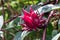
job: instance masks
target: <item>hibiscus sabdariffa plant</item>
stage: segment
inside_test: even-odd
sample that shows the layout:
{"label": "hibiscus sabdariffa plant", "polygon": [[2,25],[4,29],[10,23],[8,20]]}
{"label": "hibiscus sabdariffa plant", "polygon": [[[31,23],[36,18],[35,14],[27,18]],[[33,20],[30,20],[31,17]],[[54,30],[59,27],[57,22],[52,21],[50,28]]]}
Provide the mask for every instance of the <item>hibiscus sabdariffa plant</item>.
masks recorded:
{"label": "hibiscus sabdariffa plant", "polygon": [[46,17],[45,19],[44,14],[45,13],[41,13],[40,16],[36,11],[36,14],[32,8],[31,6],[30,8],[30,12],[27,12],[27,11],[23,9],[23,13],[24,15],[20,17],[24,20],[24,24],[21,24],[23,28],[21,29],[23,30],[27,31],[26,30],[30,31],[34,30],[35,31],[39,29],[37,28],[41,29],[44,29],[42,40],[45,40],[46,33],[46,29],[48,24],[51,17],[54,13],[54,11],[51,11],[47,19]]}
{"label": "hibiscus sabdariffa plant", "polygon": [[46,20],[46,18],[43,18],[44,13],[43,15],[43,13],[40,15],[39,16],[37,12],[36,14],[32,8],[30,8],[30,12],[27,12],[27,11],[23,9],[24,16],[21,18],[24,20],[24,24],[21,24],[25,26],[23,26],[23,30],[37,30],[38,26],[40,28],[42,28],[42,27]]}

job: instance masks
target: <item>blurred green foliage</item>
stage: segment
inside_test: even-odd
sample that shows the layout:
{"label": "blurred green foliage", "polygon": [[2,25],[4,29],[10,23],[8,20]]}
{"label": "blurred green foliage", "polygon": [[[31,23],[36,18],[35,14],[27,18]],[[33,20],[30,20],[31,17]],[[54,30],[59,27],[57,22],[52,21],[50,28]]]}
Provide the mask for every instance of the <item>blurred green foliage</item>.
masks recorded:
{"label": "blurred green foliage", "polygon": [[[27,8],[29,5],[38,4],[39,2],[46,2],[46,0],[4,0],[5,2],[4,2],[4,7],[7,9],[4,9],[5,10],[5,21],[7,21],[7,20],[12,18],[12,16],[14,17],[16,14],[12,14],[11,11],[7,8],[8,3],[10,3],[10,5],[14,13],[16,11],[20,12],[18,14],[20,14],[22,10],[22,8]],[[6,29],[7,31],[11,32],[12,34],[10,34],[5,32],[4,34],[5,35],[6,40],[12,40],[17,32],[20,31],[23,28],[20,26],[19,21],[20,21],[20,18],[17,18],[15,20],[13,20],[14,22],[11,23],[14,24],[14,26],[10,28],[8,28],[9,26],[6,26],[9,25],[10,22],[6,24],[8,24],[3,26],[3,29]],[[34,31],[28,35],[27,37],[24,39],[27,40],[28,37],[30,40],[32,40],[32,39],[35,40],[36,37],[37,36],[38,38],[42,37],[42,35],[41,35],[43,30],[39,31],[39,32],[36,32]],[[47,40],[51,40],[51,39],[48,39],[51,38],[52,35],[51,33],[52,33],[53,28],[50,22],[47,29],[47,35],[46,36],[47,36]],[[0,15],[2,15],[2,12],[1,11],[2,11],[1,7],[0,7]],[[14,34],[12,35],[12,34]],[[50,37],[48,38],[48,37]],[[7,29],[6,28],[7,28]],[[14,36],[13,36],[14,35]]]}

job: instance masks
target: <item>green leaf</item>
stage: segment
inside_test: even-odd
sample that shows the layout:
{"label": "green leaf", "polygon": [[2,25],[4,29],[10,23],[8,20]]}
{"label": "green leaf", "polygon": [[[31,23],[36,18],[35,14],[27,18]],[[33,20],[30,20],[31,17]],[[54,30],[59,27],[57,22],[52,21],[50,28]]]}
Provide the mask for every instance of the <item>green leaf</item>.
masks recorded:
{"label": "green leaf", "polygon": [[21,35],[21,40],[22,40],[31,32],[25,31],[23,31]]}
{"label": "green leaf", "polygon": [[[60,33],[59,33],[53,37],[52,40],[58,40],[58,38],[60,38]],[[60,40],[60,39],[59,39],[59,40]]]}
{"label": "green leaf", "polygon": [[14,36],[14,40],[21,40],[21,37],[22,31],[18,31],[20,32],[17,32],[15,38]]}
{"label": "green leaf", "polygon": [[57,9],[55,10],[60,9],[60,6],[58,5],[56,5],[52,7],[52,10],[54,10]]}
{"label": "green leaf", "polygon": [[49,4],[44,6],[43,6],[35,10],[36,13],[38,9],[39,13],[44,13],[48,12],[52,10],[56,10],[60,9],[60,6],[58,5]]}
{"label": "green leaf", "polygon": [[58,30],[53,30],[52,33],[52,37],[54,37],[58,32]]}
{"label": "green leaf", "polygon": [[[34,1],[32,2],[33,1],[29,1],[30,4],[33,4],[33,2],[34,2],[35,5],[38,1]],[[24,4],[28,4],[28,2],[27,0]]]}
{"label": "green leaf", "polygon": [[15,27],[14,26],[14,22],[13,24],[14,21],[15,20],[12,21],[8,24],[5,25],[7,26],[6,29],[8,29]]}
{"label": "green leaf", "polygon": [[21,31],[19,32],[18,32],[14,38],[14,40],[22,40],[31,32],[26,31],[22,31],[24,32]]}
{"label": "green leaf", "polygon": [[18,17],[14,20],[14,24],[18,25],[19,21],[20,23],[20,18]]}
{"label": "green leaf", "polygon": [[60,20],[59,18],[58,24],[58,28],[60,28]]}
{"label": "green leaf", "polygon": [[13,7],[14,7],[18,6],[16,4],[19,2],[13,1],[9,4]]}
{"label": "green leaf", "polygon": [[35,11],[36,13],[38,9],[39,13],[44,13],[48,12],[52,10],[52,6],[54,5],[50,4],[40,7],[36,10]]}

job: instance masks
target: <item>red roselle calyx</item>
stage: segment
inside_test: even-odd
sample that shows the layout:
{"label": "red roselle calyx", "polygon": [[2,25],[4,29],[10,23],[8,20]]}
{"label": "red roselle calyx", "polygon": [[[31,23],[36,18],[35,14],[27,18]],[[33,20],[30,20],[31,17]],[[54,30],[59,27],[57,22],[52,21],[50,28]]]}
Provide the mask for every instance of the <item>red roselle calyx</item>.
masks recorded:
{"label": "red roselle calyx", "polygon": [[24,24],[21,24],[23,28],[21,29],[26,30],[37,30],[37,28],[41,28],[42,27],[43,29],[42,25],[43,26],[44,23],[45,25],[46,20],[47,19],[43,17],[44,13],[43,13],[40,15],[37,14],[39,13],[35,13],[33,9],[30,7],[30,12],[27,12],[27,11],[23,9],[23,14],[25,14],[21,17],[24,21]]}

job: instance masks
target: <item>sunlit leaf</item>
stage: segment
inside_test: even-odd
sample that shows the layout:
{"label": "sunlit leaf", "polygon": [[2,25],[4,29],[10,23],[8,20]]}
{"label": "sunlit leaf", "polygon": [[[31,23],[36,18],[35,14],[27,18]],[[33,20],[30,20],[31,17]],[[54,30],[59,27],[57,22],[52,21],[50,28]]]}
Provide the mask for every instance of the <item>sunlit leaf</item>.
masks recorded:
{"label": "sunlit leaf", "polygon": [[35,9],[35,13],[38,9],[39,13],[43,13],[51,11],[53,6],[55,5],[49,4],[41,7],[39,7],[36,11]]}
{"label": "sunlit leaf", "polygon": [[0,19],[0,31],[3,25],[3,21],[4,23],[3,18],[3,16],[1,14]]}
{"label": "sunlit leaf", "polygon": [[[2,10],[2,7],[0,7],[0,10]],[[4,10],[8,8],[4,7]]]}
{"label": "sunlit leaf", "polygon": [[1,37],[5,36],[3,35],[3,31],[0,31],[0,37]]}
{"label": "sunlit leaf", "polygon": [[60,6],[58,5],[56,5],[52,7],[53,10],[58,9],[60,9]]}
{"label": "sunlit leaf", "polygon": [[38,13],[43,13],[48,12],[52,10],[56,10],[60,9],[60,6],[58,5],[49,4],[41,7],[40,7],[34,11],[37,12],[37,10],[40,12]]}
{"label": "sunlit leaf", "polygon": [[[29,1],[30,4],[33,4],[33,2],[34,2],[35,5],[38,1],[34,1],[32,2],[33,1]],[[28,1],[24,3],[24,4],[28,4],[28,2]]]}

